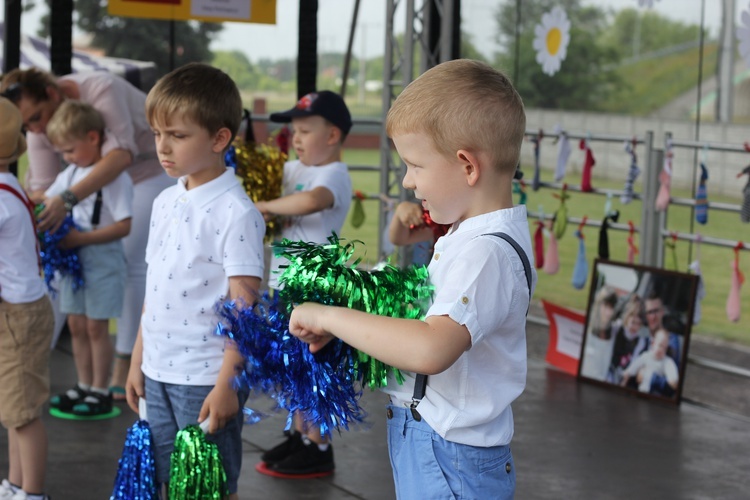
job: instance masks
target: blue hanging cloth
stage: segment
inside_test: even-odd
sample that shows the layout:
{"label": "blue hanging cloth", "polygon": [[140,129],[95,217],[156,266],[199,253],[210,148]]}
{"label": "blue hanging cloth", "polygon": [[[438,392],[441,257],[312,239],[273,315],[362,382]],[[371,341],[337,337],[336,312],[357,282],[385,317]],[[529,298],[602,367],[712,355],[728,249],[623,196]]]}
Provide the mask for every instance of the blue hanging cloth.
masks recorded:
{"label": "blue hanging cloth", "polygon": [[702,224],[706,224],[708,220],[708,211],[707,188],[706,184],[708,179],[708,173],[705,165],[702,161],[700,164],[701,174],[699,185],[697,189],[695,200],[695,212],[696,222]]}
{"label": "blue hanging cloth", "polygon": [[534,145],[534,175],[532,183],[532,189],[536,192],[540,187],[541,182],[540,179],[540,144],[542,139],[544,135],[542,130],[540,129],[536,137],[532,137],[531,141]]}
{"label": "blue hanging cloth", "polygon": [[586,256],[586,251],[584,237],[582,230],[584,223],[582,223],[580,227],[574,232],[579,241],[579,248],[578,253],[574,267],[572,278],[572,284],[574,288],[579,290],[585,287],[588,276],[588,262]]}

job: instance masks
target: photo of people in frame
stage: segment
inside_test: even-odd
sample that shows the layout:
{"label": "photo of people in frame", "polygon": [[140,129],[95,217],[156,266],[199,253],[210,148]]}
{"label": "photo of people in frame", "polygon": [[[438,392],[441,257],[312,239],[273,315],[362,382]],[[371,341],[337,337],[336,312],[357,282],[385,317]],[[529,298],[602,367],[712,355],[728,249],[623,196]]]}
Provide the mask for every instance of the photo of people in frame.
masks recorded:
{"label": "photo of people in frame", "polygon": [[643,266],[598,260],[595,263],[579,368],[579,378],[646,396],[679,403],[681,395],[698,278],[692,275]]}

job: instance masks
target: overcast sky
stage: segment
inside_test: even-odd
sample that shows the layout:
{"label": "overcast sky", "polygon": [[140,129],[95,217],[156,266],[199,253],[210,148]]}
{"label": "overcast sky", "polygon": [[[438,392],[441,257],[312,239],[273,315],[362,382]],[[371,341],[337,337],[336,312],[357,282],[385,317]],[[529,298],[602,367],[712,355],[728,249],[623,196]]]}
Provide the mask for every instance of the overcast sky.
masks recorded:
{"label": "overcast sky", "polygon": [[[298,0],[277,0],[277,25],[267,25],[243,23],[227,23],[218,40],[212,45],[212,49],[243,51],[253,61],[265,58],[295,57],[297,52]],[[354,0],[319,0],[318,29],[319,36],[318,51],[346,51]],[[462,0],[462,27],[465,32],[470,33],[477,48],[489,58],[499,49],[494,42],[496,27],[494,14],[500,1],[496,0]],[[358,29],[354,44],[354,55],[371,57],[383,54],[386,0],[361,0]],[[655,0],[653,8],[661,14],[686,23],[699,23],[702,0]],[[706,23],[713,35],[717,34],[720,21],[722,0],[706,0]],[[34,12],[23,15],[22,31],[33,35],[39,24],[39,18],[46,7],[43,2],[37,2],[41,5]],[[638,7],[638,0],[584,0],[584,4],[612,8],[617,10],[627,7]],[[405,23],[404,18],[405,2],[401,0],[396,22],[396,33],[403,32]],[[737,0],[737,19],[740,11],[749,9],[747,0]],[[4,15],[4,10],[0,9],[0,20]]]}

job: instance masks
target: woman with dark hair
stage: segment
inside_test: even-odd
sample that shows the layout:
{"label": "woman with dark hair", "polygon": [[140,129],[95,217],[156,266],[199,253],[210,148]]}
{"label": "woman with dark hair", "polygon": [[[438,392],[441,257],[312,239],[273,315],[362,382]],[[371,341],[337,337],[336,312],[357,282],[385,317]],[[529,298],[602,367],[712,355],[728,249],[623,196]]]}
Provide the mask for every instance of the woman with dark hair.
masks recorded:
{"label": "woman with dark hair", "polygon": [[[29,166],[25,181],[25,187],[35,202],[43,202],[45,207],[39,218],[39,230],[57,230],[65,217],[77,202],[98,191],[124,171],[130,175],[134,184],[133,216],[131,234],[123,240],[128,267],[128,274],[122,317],[118,320],[115,364],[112,382],[116,400],[124,397],[123,387],[128,373],[130,357],[139,325],[145,289],[145,249],[153,199],[165,188],[175,183],[164,172],[157,158],[153,136],[145,117],[145,94],[120,77],[106,72],[79,73],[59,77],[35,68],[24,70],[15,69],[4,75],[0,84],[0,93],[9,99],[20,109],[27,135]],[[43,194],[61,170],[63,161],[46,136],[47,123],[65,99],[76,99],[90,104],[104,117],[106,128],[101,160],[94,165],[92,173],[59,195],[45,199]]]}

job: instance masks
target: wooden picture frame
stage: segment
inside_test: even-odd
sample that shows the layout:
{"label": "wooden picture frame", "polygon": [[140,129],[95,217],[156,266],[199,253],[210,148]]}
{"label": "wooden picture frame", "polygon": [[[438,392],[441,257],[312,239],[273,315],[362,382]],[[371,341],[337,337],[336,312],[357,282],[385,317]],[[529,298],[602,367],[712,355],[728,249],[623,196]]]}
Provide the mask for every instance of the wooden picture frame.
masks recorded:
{"label": "wooden picture frame", "polygon": [[698,282],[698,276],[645,266],[596,259],[594,265],[578,372],[578,379],[645,397],[679,405],[681,398]]}

